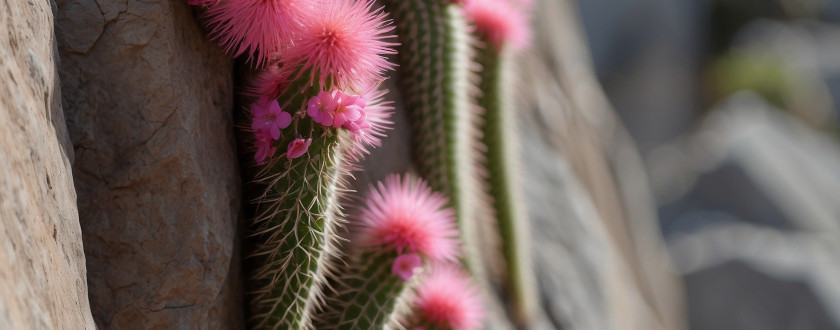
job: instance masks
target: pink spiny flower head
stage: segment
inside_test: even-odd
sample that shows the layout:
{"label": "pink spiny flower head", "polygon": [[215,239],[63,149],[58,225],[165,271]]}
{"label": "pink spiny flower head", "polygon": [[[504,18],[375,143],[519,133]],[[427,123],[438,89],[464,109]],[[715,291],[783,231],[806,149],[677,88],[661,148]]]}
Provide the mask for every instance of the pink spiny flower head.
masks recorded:
{"label": "pink spiny flower head", "polygon": [[280,130],[289,126],[292,120],[291,115],[287,112],[282,111],[277,100],[265,98],[262,98],[252,105],[252,129],[256,131],[266,131],[274,140],[279,139],[280,135]]}
{"label": "pink spiny flower head", "polygon": [[371,186],[369,194],[359,213],[358,218],[361,229],[361,242],[367,246],[380,246],[386,249],[394,249],[398,254],[415,253],[432,260],[454,260],[458,254],[457,231],[455,227],[454,211],[446,207],[447,201],[441,194],[432,191],[422,179],[413,180],[407,175],[403,177],[393,174],[385,178],[384,182],[379,182],[376,187]]}
{"label": "pink spiny flower head", "polygon": [[211,6],[205,14],[207,18],[211,36],[216,39],[227,52],[237,56],[247,53],[250,60],[255,60],[255,64],[260,65],[266,62],[272,54],[284,51],[292,42],[303,21],[309,17],[314,6],[312,1],[302,0],[225,0]]}
{"label": "pink spiny flower head", "polygon": [[415,299],[414,307],[415,313],[418,317],[417,323],[431,326],[437,328],[462,329],[477,329],[481,327],[482,319],[484,315],[483,302],[477,289],[467,274],[452,264],[435,264],[430,274],[426,276],[416,290],[417,295]]}
{"label": "pink spiny flower head", "polygon": [[287,157],[290,159],[298,158],[299,157],[306,153],[312,141],[312,138],[304,139],[298,138],[289,143],[287,150]]}
{"label": "pink spiny flower head", "polygon": [[273,156],[276,151],[276,147],[273,146],[275,140],[270,136],[268,132],[262,130],[254,131],[255,135],[255,145],[258,149],[255,155],[255,159],[257,163],[261,165],[265,163],[265,159]]}
{"label": "pink spiny flower head", "polygon": [[412,253],[408,254],[403,254],[398,256],[394,261],[392,267],[392,273],[400,277],[402,280],[407,281],[412,277],[416,269],[422,265],[422,259],[419,255]]}
{"label": "pink spiny flower head", "polygon": [[465,6],[465,14],[476,26],[478,33],[484,35],[492,45],[499,50],[508,45],[515,50],[521,50],[529,46],[531,33],[527,15],[524,12],[522,8],[518,8],[511,3],[510,0],[469,0]]}
{"label": "pink spiny flower head", "polygon": [[386,14],[380,9],[372,10],[373,0],[333,0],[323,3],[304,23],[295,42],[286,55],[287,63],[284,67],[295,72],[289,72],[286,76],[293,77],[307,69],[311,69],[312,79],[330,89],[352,90],[359,84],[367,84],[371,81],[380,80],[385,71],[393,69],[394,65],[386,60],[383,56],[396,53],[391,47],[397,45],[384,40],[394,37],[392,33],[393,28],[386,19]]}

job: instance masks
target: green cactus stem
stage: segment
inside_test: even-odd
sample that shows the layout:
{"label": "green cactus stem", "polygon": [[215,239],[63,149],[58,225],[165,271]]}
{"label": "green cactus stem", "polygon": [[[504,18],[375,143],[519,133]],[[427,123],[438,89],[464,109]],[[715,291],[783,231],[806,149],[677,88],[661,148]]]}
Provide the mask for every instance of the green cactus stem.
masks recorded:
{"label": "green cactus stem", "polygon": [[[337,253],[335,245],[338,236],[335,232],[341,215],[338,203],[345,176],[349,170],[345,155],[347,146],[351,143],[346,131],[329,127],[325,127],[302,115],[306,100],[318,93],[319,87],[310,83],[308,75],[302,75],[302,79],[292,82],[277,99],[284,110],[295,113],[292,125],[283,131],[281,138],[274,144],[279,147],[278,153],[259,173],[255,179],[256,183],[265,187],[264,195],[258,198],[257,216],[252,226],[253,232],[251,236],[254,248],[250,255],[257,267],[250,275],[251,292],[248,296],[251,313],[250,324],[253,328],[311,329],[313,313],[322,297],[322,286],[331,267],[328,260]],[[307,153],[298,158],[290,159],[281,154],[292,140],[299,138],[313,138]]]}
{"label": "green cactus stem", "polygon": [[336,288],[337,294],[327,300],[327,310],[316,323],[317,329],[339,329],[343,330],[364,329],[376,329],[393,328],[399,325],[399,316],[403,314],[407,308],[406,294],[414,281],[406,281],[392,272],[392,266],[398,255],[395,251],[383,252],[374,251],[370,250],[358,254],[350,260],[349,266],[342,275]]}
{"label": "green cactus stem", "polygon": [[517,172],[516,149],[518,141],[516,134],[516,118],[511,102],[511,94],[514,89],[511,83],[512,52],[504,46],[501,51],[496,49],[489,40],[482,40],[484,47],[478,47],[477,61],[482,67],[479,86],[482,92],[477,101],[484,110],[484,118],[482,126],[482,141],[486,147],[484,157],[478,158],[487,162],[483,165],[489,173],[485,178],[502,241],[501,246],[506,262],[507,285],[506,290],[510,298],[515,318],[523,327],[532,314],[537,293],[535,286],[536,282],[526,241],[528,225],[522,204],[517,198],[521,196]]}
{"label": "green cactus stem", "polygon": [[401,76],[401,91],[411,116],[414,137],[415,153],[421,176],[427,179],[434,190],[439,191],[449,197],[451,206],[455,211],[466,252],[465,265],[477,277],[483,277],[484,271],[477,241],[475,211],[476,177],[473,156],[473,134],[470,89],[470,38],[460,5],[444,0],[386,0],[385,5],[395,19],[400,45],[398,60]]}

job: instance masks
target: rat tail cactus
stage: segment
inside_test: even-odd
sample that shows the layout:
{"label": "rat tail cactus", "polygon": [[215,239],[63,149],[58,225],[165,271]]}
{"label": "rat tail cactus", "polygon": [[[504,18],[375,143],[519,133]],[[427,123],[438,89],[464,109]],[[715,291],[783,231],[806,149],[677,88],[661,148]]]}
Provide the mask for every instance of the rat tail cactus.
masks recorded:
{"label": "rat tail cactus", "polygon": [[212,36],[233,55],[247,54],[252,64],[268,66],[255,82],[251,92],[257,98],[250,111],[254,159],[260,167],[252,181],[264,190],[256,200],[256,216],[252,223],[250,260],[257,266],[249,273],[250,326],[258,328],[304,329],[313,327],[313,315],[324,299],[324,282],[334,267],[328,261],[340,254],[336,247],[340,236],[336,232],[342,220],[339,201],[354,163],[367,153],[367,147],[376,146],[389,124],[392,107],[381,100],[384,92],[377,89],[387,71],[395,67],[383,57],[394,53],[391,32],[385,13],[368,0],[295,0],[273,1],[251,0],[189,0],[206,8],[204,15]]}
{"label": "rat tail cactus", "polygon": [[515,4],[507,0],[471,0],[465,7],[466,16],[473,23],[478,40],[477,47],[477,61],[481,66],[479,86],[482,93],[477,102],[485,110],[481,122],[482,132],[481,137],[485,148],[482,160],[487,171],[485,186],[489,188],[492,207],[501,237],[501,248],[506,261],[507,286],[506,290],[512,303],[514,315],[521,326],[525,326],[534,311],[537,297],[536,283],[526,242],[528,224],[523,204],[517,198],[521,196],[517,174],[517,153],[516,116],[512,104],[512,96],[515,86],[512,76],[513,55],[528,46],[529,34],[526,14],[528,3]]}
{"label": "rat tail cactus", "polygon": [[384,4],[394,17],[401,48],[398,58],[401,75],[401,91],[412,122],[416,157],[420,172],[433,188],[449,197],[450,204],[455,211],[465,250],[464,261],[468,269],[479,277],[483,277],[484,267],[480,255],[475,211],[477,207],[476,195],[480,190],[475,186],[478,180],[474,165],[474,135],[477,131],[473,124],[473,100],[471,96],[475,90],[470,81],[474,64],[471,59],[471,39],[460,3],[447,0],[385,0]]}
{"label": "rat tail cactus", "polygon": [[432,192],[424,181],[407,176],[389,175],[383,182],[371,187],[367,198],[361,205],[352,219],[351,225],[357,232],[350,242],[353,248],[348,265],[338,277],[336,295],[327,300],[327,308],[317,327],[323,329],[380,329],[399,325],[402,317],[407,312],[409,289],[416,282],[415,271],[422,268],[424,264],[447,261],[455,262],[459,251],[458,234],[453,211],[446,207],[448,201],[441,194]]}

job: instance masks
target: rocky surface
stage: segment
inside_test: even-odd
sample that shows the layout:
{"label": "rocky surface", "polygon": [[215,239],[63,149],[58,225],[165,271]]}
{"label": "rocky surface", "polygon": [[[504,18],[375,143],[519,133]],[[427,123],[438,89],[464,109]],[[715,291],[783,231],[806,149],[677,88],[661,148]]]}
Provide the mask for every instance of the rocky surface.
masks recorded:
{"label": "rocky surface", "polygon": [[85,263],[73,179],[70,167],[74,153],[70,144],[61,107],[52,13],[49,0],[24,1],[4,0],[0,6],[0,76],[3,82],[0,86],[0,230],[2,234],[0,255],[0,329],[54,329],[58,328],[95,329],[88,302]]}
{"label": "rocky surface", "polygon": [[657,164],[652,173],[659,173],[655,181],[661,195],[672,196],[662,209],[665,233],[677,267],[685,276],[692,329],[840,329],[840,288],[836,285],[840,272],[840,208],[836,202],[840,192],[840,155],[838,143],[771,105],[755,94],[741,93],[730,98],[701,123],[696,132],[658,150]]}
{"label": "rocky surface", "polygon": [[185,1],[85,0],[57,0],[56,29],[61,57],[62,99],[75,157],[72,163],[87,264],[91,309],[97,325],[103,329],[146,328],[235,328],[242,325],[238,250],[236,237],[241,188],[234,145],[232,119],[232,63],[201,31]]}

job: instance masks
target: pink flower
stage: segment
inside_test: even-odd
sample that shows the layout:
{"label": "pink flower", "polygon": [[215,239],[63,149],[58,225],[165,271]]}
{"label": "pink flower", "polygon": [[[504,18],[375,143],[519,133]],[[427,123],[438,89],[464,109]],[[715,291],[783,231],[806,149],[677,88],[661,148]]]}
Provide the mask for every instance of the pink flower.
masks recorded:
{"label": "pink flower", "polygon": [[272,157],[275,153],[276,149],[273,144],[275,140],[267,132],[260,130],[255,131],[255,137],[256,139],[255,144],[258,150],[255,155],[255,159],[258,164],[263,164],[266,158]]}
{"label": "pink flower", "polygon": [[450,264],[438,264],[433,267],[431,274],[425,278],[416,290],[417,295],[414,305],[416,314],[419,318],[418,323],[432,325],[436,328],[467,329],[477,329],[481,327],[482,319],[484,314],[482,301],[476,288],[466,274],[455,266]]}
{"label": "pink flower", "polygon": [[207,18],[211,36],[216,39],[227,52],[237,56],[247,53],[250,59],[255,60],[257,65],[265,63],[269,55],[277,52],[281,52],[290,45],[304,18],[309,16],[309,12],[312,7],[311,2],[306,0],[227,0],[210,7],[205,14]]}
{"label": "pink flower", "polygon": [[282,111],[277,100],[263,98],[252,106],[252,114],[253,118],[252,125],[252,129],[256,131],[266,131],[274,140],[279,139],[280,135],[280,130],[289,126],[292,120],[291,114]]}
{"label": "pink flower", "polygon": [[515,50],[520,50],[526,48],[530,42],[530,29],[527,15],[523,12],[524,8],[518,8],[511,3],[510,0],[469,0],[464,7],[465,15],[475,24],[478,32],[486,37],[498,51],[506,45],[510,45]]}
{"label": "pink flower", "polygon": [[382,246],[387,249],[394,249],[398,253],[416,253],[434,260],[454,260],[458,254],[457,239],[458,233],[455,226],[454,212],[446,206],[447,200],[438,193],[434,193],[422,179],[413,180],[408,176],[402,178],[398,175],[389,175],[375,187],[371,186],[368,197],[362,207],[358,218],[361,226],[361,241],[367,246]]}
{"label": "pink flower", "polygon": [[287,150],[287,157],[290,159],[298,158],[299,157],[306,153],[312,141],[311,137],[305,140],[300,138],[298,138],[289,143]]}
{"label": "pink flower", "polygon": [[348,95],[339,90],[334,90],[331,94],[323,91],[308,101],[307,108],[307,114],[315,121],[325,126],[331,126],[335,128],[343,127],[353,130],[358,130],[365,126],[365,101],[358,95]]}
{"label": "pink flower", "polygon": [[307,108],[307,114],[316,122],[325,126],[331,126],[333,123],[333,112],[339,106],[331,94],[325,91],[321,91],[318,95],[313,97],[308,101]]}
{"label": "pink flower", "polygon": [[422,259],[419,255],[411,253],[412,254],[407,254],[399,255],[394,261],[392,268],[392,273],[395,274],[405,281],[408,281],[413,275],[416,269],[422,265]]}
{"label": "pink flower", "polygon": [[395,66],[385,59],[384,55],[396,53],[391,47],[397,45],[383,40],[393,37],[393,26],[388,26],[386,15],[381,9],[371,10],[373,0],[332,0],[318,5],[316,12],[305,21],[295,42],[286,55],[289,62],[285,67],[295,71],[286,75],[292,77],[306,69],[312,68],[311,74],[313,80],[317,77],[321,84],[328,83],[329,87],[352,90],[354,86],[363,85],[381,78],[385,71],[391,69]]}

